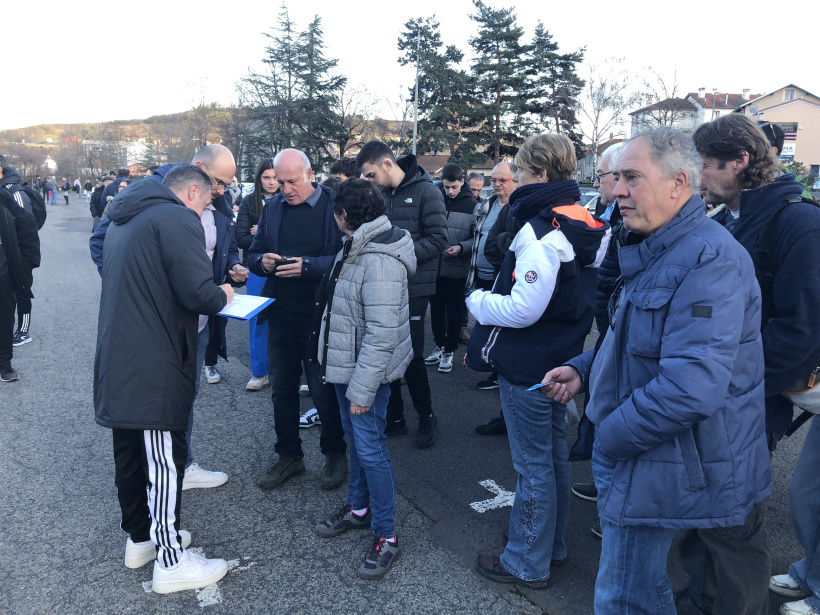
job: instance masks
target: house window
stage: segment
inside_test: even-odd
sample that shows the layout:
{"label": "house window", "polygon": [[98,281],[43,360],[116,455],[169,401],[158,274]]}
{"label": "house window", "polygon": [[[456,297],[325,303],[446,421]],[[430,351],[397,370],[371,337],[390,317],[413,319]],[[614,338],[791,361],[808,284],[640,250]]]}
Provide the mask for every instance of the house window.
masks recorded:
{"label": "house window", "polygon": [[820,164],[816,165],[810,165],[810,173],[813,175],[820,176]]}
{"label": "house window", "polygon": [[795,90],[793,89],[786,89],[784,92],[784,101],[791,101],[795,99]]}

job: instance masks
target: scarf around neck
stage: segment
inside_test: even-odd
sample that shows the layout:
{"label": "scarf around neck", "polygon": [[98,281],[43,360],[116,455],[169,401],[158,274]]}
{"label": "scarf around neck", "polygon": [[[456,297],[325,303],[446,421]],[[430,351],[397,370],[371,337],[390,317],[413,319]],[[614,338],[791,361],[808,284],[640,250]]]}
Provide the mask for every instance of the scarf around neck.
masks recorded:
{"label": "scarf around neck", "polygon": [[535,183],[517,187],[510,196],[509,203],[510,208],[509,213],[510,217],[520,221],[525,222],[532,218],[544,209],[553,205],[565,203],[570,200],[577,203],[580,199],[580,189],[576,179],[541,183]]}

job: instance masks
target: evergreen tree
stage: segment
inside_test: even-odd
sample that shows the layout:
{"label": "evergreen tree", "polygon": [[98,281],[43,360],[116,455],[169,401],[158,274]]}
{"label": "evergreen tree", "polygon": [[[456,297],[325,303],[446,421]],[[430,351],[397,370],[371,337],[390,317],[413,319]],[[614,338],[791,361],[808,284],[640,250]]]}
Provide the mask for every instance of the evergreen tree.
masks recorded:
{"label": "evergreen tree", "polygon": [[[469,126],[471,80],[469,75],[457,66],[463,61],[463,53],[453,45],[444,46],[440,36],[438,21],[433,17],[418,18],[407,21],[398,41],[398,50],[404,54],[398,60],[402,66],[409,65],[415,67],[418,53],[419,75],[419,100],[418,151],[434,153],[446,151],[455,159],[460,160],[471,155],[472,145],[465,136],[464,129]],[[412,99],[415,93],[415,83],[410,89]]]}
{"label": "evergreen tree", "polygon": [[472,71],[476,81],[475,91],[478,101],[473,113],[477,128],[471,135],[478,146],[486,148],[486,153],[496,163],[505,155],[514,155],[523,141],[526,128],[525,117],[527,106],[523,96],[527,87],[527,80],[521,65],[529,50],[529,46],[522,43],[523,29],[517,25],[514,9],[491,9],[481,0],[472,0],[477,11],[469,16],[478,25],[478,34],[469,40],[475,55]]}
{"label": "evergreen tree", "polygon": [[576,112],[579,97],[586,82],[577,75],[577,66],[584,60],[585,48],[566,54],[559,53],[559,46],[540,20],[536,27],[532,43],[525,61],[524,73],[527,79],[525,99],[527,112],[537,119],[532,133],[543,129],[564,134],[572,140],[579,156],[583,156],[583,140],[577,129],[579,123]]}

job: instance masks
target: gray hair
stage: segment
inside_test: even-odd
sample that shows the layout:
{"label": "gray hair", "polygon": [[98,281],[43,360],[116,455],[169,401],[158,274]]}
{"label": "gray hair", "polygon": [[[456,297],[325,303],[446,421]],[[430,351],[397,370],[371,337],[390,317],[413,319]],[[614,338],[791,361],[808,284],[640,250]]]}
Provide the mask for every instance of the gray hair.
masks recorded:
{"label": "gray hair", "polygon": [[702,167],[702,160],[690,135],[674,128],[664,126],[651,129],[640,133],[628,141],[631,142],[639,138],[646,140],[650,147],[650,154],[653,161],[660,167],[663,179],[667,179],[679,172],[687,174],[689,187],[695,195],[698,191],[700,186],[700,175]]}
{"label": "gray hair", "polygon": [[[191,164],[184,163],[173,167],[164,177],[162,183],[169,189],[176,194],[184,192],[193,184],[197,184],[201,191],[206,192],[211,192],[213,185],[212,181],[208,174],[200,168]],[[142,180],[145,181],[153,181],[151,180]]]}
{"label": "gray hair", "polygon": [[599,163],[604,161],[608,159],[610,169],[616,164],[618,156],[621,150],[625,147],[626,143],[622,141],[623,142],[616,143],[610,146],[605,150],[601,156]]}

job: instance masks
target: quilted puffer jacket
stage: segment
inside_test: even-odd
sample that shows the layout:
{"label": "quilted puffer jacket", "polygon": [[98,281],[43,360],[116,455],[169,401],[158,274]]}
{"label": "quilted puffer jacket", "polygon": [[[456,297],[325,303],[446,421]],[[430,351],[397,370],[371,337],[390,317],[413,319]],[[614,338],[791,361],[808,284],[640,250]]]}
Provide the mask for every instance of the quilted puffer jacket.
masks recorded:
{"label": "quilted puffer jacket", "polygon": [[381,216],[374,221],[364,224],[350,237],[345,237],[342,251],[338,254],[327,279],[327,298],[319,331],[318,355],[325,382],[348,385],[347,400],[362,406],[371,406],[378,387],[402,377],[413,356],[409,322],[408,277],[413,275],[417,266],[414,245],[407,231],[392,226],[387,216]]}

